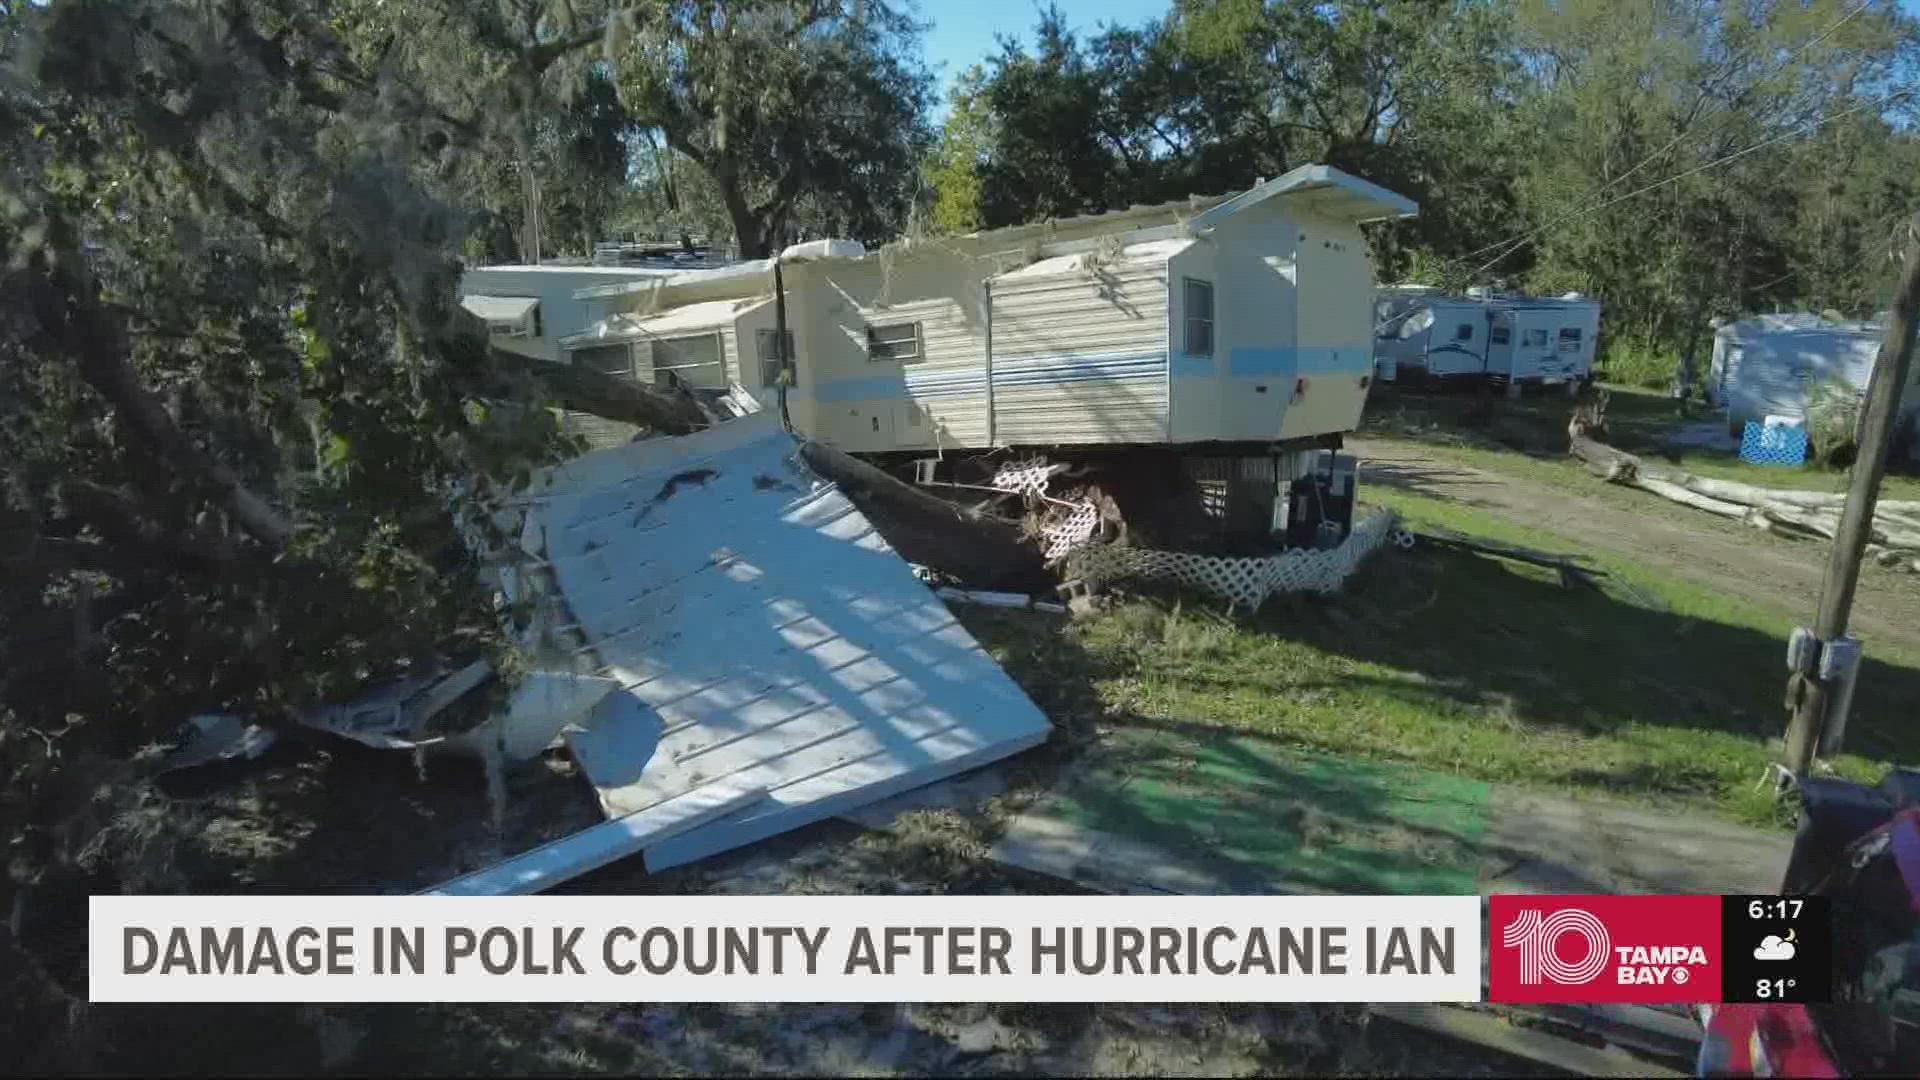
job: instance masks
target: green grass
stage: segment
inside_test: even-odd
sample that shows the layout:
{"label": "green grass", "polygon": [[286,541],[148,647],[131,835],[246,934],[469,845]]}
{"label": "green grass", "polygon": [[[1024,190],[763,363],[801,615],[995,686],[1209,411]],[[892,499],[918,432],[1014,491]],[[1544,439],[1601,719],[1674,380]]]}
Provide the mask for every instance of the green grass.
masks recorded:
{"label": "green grass", "polygon": [[[1563,587],[1551,571],[1462,552],[1383,552],[1334,600],[1279,598],[1248,619],[1232,619],[1195,597],[1135,599],[1106,614],[1064,626],[1003,613],[967,621],[1038,699],[1074,702],[1069,731],[1169,719],[1270,740],[1279,745],[1412,763],[1490,782],[1621,795],[1679,808],[1697,807],[1750,824],[1778,823],[1774,800],[1757,787],[1783,725],[1784,637],[1790,617],[1688,585],[1628,561],[1599,557],[1593,564],[1607,572],[1601,590]],[[1854,751],[1834,764],[1843,775],[1876,779],[1887,761],[1920,757],[1920,734],[1903,722],[1920,693],[1920,657],[1882,651],[1863,672],[1849,735]],[[1376,488],[1371,494],[1413,521],[1548,550],[1569,550],[1562,540],[1455,504]]]}
{"label": "green grass", "polygon": [[[1492,465],[1509,472],[1521,472],[1558,483],[1585,472],[1582,466],[1567,455],[1566,427],[1573,403],[1553,393],[1537,394],[1517,400],[1485,399],[1470,391],[1432,393],[1398,390],[1370,399],[1361,434],[1418,440],[1469,464]],[[1698,412],[1694,420],[1682,421],[1668,397],[1635,388],[1609,385],[1611,396],[1607,414],[1609,444],[1667,467],[1709,477],[1772,487],[1839,492],[1847,489],[1848,472],[1810,464],[1797,468],[1761,466],[1741,461],[1736,452],[1671,445],[1667,440],[1684,425],[1711,420],[1712,414]],[[1886,475],[1879,492],[1884,499],[1920,500],[1920,477],[1906,471]]]}

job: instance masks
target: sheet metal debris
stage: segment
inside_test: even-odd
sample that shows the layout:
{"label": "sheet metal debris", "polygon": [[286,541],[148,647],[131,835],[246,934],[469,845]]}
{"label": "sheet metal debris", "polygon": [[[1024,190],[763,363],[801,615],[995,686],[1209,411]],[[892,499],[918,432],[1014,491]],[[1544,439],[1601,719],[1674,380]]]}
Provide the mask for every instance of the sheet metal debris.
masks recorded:
{"label": "sheet metal debris", "polygon": [[620,686],[562,734],[611,821],[438,888],[451,893],[533,892],[616,858],[641,852],[650,871],[679,865],[863,807],[1039,744],[1051,731],[1047,720],[843,494],[799,461],[796,442],[770,413],[757,413],[691,435],[647,440],[597,452],[555,468],[534,483],[517,530],[524,562],[512,579],[521,597],[546,597],[546,621],[578,631],[582,669]]}
{"label": "sheet metal debris", "polygon": [[187,736],[181,744],[162,758],[156,770],[158,775],[218,762],[256,759],[272,746],[277,737],[271,730],[247,723],[232,715],[212,714],[191,717],[186,724]]}
{"label": "sheet metal debris", "polygon": [[298,719],[303,726],[327,732],[379,749],[414,749],[443,742],[444,738],[429,733],[427,722],[486,681],[493,674],[486,661],[477,661],[449,674],[422,675],[405,678],[378,688],[351,701],[310,711]]}

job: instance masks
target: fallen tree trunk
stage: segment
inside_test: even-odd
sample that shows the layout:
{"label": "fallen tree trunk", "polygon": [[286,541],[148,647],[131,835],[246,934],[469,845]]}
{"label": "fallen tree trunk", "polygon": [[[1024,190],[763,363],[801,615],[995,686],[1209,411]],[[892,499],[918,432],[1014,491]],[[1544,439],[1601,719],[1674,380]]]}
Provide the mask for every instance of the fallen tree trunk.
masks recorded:
{"label": "fallen tree trunk", "polygon": [[818,442],[805,441],[799,450],[803,461],[818,474],[836,483],[875,525],[895,549],[908,560],[934,568],[976,588],[1013,591],[1049,590],[1054,582],[1037,547],[1028,541],[1017,524],[940,499],[844,452]]}
{"label": "fallen tree trunk", "polygon": [[[1754,506],[1773,504],[1790,506],[1811,511],[1829,511],[1837,513],[1844,504],[1845,496],[1839,493],[1790,489],[1778,489],[1687,474],[1681,482],[1690,490],[1719,499]],[[1920,510],[1920,504],[1908,501],[1876,501],[1876,517],[1903,518]],[[1920,519],[1907,519],[1908,524],[1920,528]]]}
{"label": "fallen tree trunk", "polygon": [[1581,431],[1575,430],[1570,433],[1570,453],[1585,463],[1592,473],[1611,482],[1629,482],[1649,471],[1641,460],[1633,455],[1615,449],[1588,436]]}
{"label": "fallen tree trunk", "polygon": [[1744,505],[1715,498],[1691,490],[1683,484],[1655,478],[1641,476],[1629,481],[1632,485],[1677,502],[1721,516],[1738,519],[1747,517],[1750,508]]}
{"label": "fallen tree trunk", "polygon": [[539,381],[560,406],[668,434],[683,434],[705,428],[710,420],[689,394],[665,392],[580,365],[558,363],[488,346],[488,361],[504,369],[526,373]]}
{"label": "fallen tree trunk", "polygon": [[[1569,427],[1569,452],[1602,479],[1651,492],[1669,500],[1733,520],[1740,520],[1776,535],[1832,540],[1839,532],[1839,512],[1845,498],[1827,493],[1772,489],[1649,467],[1642,459],[1594,440],[1578,416]],[[1920,522],[1897,512],[1879,512],[1886,506],[1905,507],[1912,503],[1879,504],[1869,533],[1882,555],[1875,558],[1880,564],[1920,572],[1920,535]]]}

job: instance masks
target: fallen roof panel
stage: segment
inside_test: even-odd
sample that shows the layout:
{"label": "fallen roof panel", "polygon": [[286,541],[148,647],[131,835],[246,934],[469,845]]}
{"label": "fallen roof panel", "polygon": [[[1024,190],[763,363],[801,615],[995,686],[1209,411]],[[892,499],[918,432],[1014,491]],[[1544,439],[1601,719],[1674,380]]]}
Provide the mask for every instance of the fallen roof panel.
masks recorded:
{"label": "fallen roof panel", "polygon": [[835,815],[1039,744],[1050,731],[1047,720],[840,491],[800,463],[795,439],[766,412],[680,438],[649,440],[592,454],[552,472],[532,502],[529,530],[606,675],[622,680],[624,703],[604,703],[590,724],[567,739],[610,816],[623,817],[699,795],[717,782],[767,792],[766,798],[645,849],[650,870],[676,865]]}

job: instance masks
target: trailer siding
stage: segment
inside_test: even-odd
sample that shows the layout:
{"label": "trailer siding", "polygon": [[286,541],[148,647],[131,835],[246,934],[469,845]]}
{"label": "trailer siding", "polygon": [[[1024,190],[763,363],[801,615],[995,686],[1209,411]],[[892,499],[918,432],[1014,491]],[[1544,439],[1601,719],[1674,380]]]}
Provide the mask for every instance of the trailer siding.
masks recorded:
{"label": "trailer siding", "polygon": [[992,292],[994,341],[992,377],[995,439],[998,444],[1095,444],[1163,442],[1169,438],[1167,261],[1163,256],[1092,265],[1088,259],[1067,260],[1075,265],[1059,273],[1017,273],[996,278]]}

